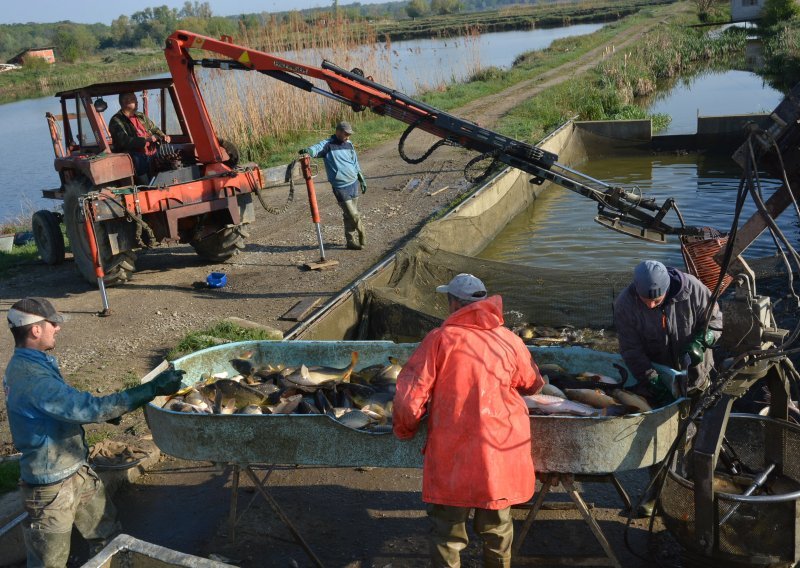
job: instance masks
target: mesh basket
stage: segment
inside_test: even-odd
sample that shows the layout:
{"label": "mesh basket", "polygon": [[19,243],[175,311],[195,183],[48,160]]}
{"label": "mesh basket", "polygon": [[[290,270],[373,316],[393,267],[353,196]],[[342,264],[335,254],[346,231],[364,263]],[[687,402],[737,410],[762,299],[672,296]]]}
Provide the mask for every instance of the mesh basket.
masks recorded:
{"label": "mesh basket", "polygon": [[[783,464],[781,475],[766,484],[775,496],[786,495],[785,499],[775,502],[761,501],[740,503],[722,493],[716,493],[714,505],[717,523],[738,503],[737,508],[730,518],[716,530],[714,556],[728,565],[773,566],[791,566],[800,560],[800,512],[797,501],[790,495],[800,490],[800,428],[792,424],[755,415],[743,415],[731,414],[725,436],[743,464],[754,471],[763,471],[772,460]],[[660,501],[665,524],[680,543],[692,552],[701,552],[695,536],[694,483],[669,470]],[[778,455],[770,460],[769,449]]]}
{"label": "mesh basket", "polygon": [[[681,236],[681,250],[687,270],[699,279],[713,292],[718,283],[721,267],[713,257],[726,246],[729,237],[718,234],[701,238]],[[730,274],[726,274],[722,280],[721,293],[730,285],[733,279]]]}

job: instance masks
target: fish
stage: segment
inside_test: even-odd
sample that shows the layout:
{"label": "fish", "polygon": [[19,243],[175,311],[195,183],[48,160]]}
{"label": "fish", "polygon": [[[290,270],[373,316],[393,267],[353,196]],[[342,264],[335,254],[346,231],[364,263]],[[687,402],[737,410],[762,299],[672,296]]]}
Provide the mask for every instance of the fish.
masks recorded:
{"label": "fish", "polygon": [[192,405],[197,407],[206,412],[211,412],[211,404],[209,400],[204,397],[197,389],[191,389],[184,397],[184,402]]}
{"label": "fish", "polygon": [[337,420],[345,426],[355,429],[359,429],[364,427],[373,422],[373,419],[366,413],[361,410],[355,409],[351,409],[341,415]]}
{"label": "fish", "polygon": [[234,369],[246,379],[253,376],[256,370],[256,366],[252,360],[248,359],[239,358],[229,359],[229,362]]}
{"label": "fish", "polygon": [[617,400],[607,395],[602,391],[598,389],[566,389],[564,392],[570,400],[576,401],[597,408],[603,409],[618,404]]}
{"label": "fish", "polygon": [[352,352],[351,363],[347,368],[341,369],[321,366],[309,367],[303,365],[297,370],[285,378],[288,382],[304,390],[323,388],[330,387],[341,382],[348,382],[355,366],[358,360],[358,352]]}
{"label": "fish", "polygon": [[214,401],[215,407],[219,408],[224,404],[228,406],[227,401],[233,400],[235,408],[240,409],[252,404],[260,406],[266,402],[267,396],[252,387],[237,382],[230,379],[221,379],[210,384],[201,386],[199,390],[202,395],[209,399]]}
{"label": "fish", "polygon": [[588,380],[592,382],[600,383],[608,385],[614,385],[618,386],[621,384],[618,380],[608,376],[596,373],[587,372],[583,372],[576,376],[576,378]]}
{"label": "fish", "polygon": [[540,394],[561,398],[566,400],[568,398],[564,392],[554,385],[546,383],[541,390]]}
{"label": "fish", "polygon": [[620,403],[638,412],[647,412],[652,410],[651,406],[644,398],[629,391],[621,389],[614,389],[611,394],[614,399]]}
{"label": "fish", "polygon": [[381,382],[387,382],[396,383],[397,378],[403,367],[397,358],[391,357],[389,359],[389,365],[383,367],[375,378],[376,381]]}
{"label": "fish", "polygon": [[599,410],[588,405],[573,401],[562,399],[558,397],[539,394],[527,395],[522,397],[529,409],[537,410],[546,414],[563,414],[579,416],[596,416],[600,414]]}
{"label": "fish", "polygon": [[303,398],[303,394],[296,394],[282,399],[279,403],[270,409],[273,414],[291,414],[299,405]]}
{"label": "fish", "polygon": [[259,415],[263,414],[263,413],[260,407],[256,405],[248,405],[237,412],[238,414]]}

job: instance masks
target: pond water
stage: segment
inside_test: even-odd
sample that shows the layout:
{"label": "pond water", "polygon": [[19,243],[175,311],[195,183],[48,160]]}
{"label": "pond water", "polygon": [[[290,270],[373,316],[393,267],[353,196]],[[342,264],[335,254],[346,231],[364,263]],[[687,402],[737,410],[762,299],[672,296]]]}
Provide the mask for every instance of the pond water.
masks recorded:
{"label": "pond water", "polygon": [[[568,190],[552,186],[534,204],[514,219],[479,256],[485,258],[545,268],[601,270],[609,272],[628,271],[640,260],[650,258],[678,267],[684,266],[677,237],[668,237],[668,244],[661,245],[640,240],[610,230],[594,222],[597,209],[597,203]],[[669,197],[674,197],[687,224],[695,226],[710,226],[725,232],[729,231],[734,212],[735,198],[741,170],[729,156],[700,154],[669,155],[632,154],[626,151],[626,155],[597,157],[577,166],[579,170],[597,179],[627,187],[638,186],[646,197],[655,197],[659,204]],[[775,253],[774,245],[768,234],[763,234],[745,253],[745,258],[759,258]],[[796,242],[800,234],[797,217],[790,208],[778,220],[778,224],[790,240]],[[762,179],[765,199],[780,185],[776,180]],[[749,197],[741,217],[742,222],[754,213],[755,207]],[[675,213],[670,213],[664,221],[672,225],[679,225]]]}
{"label": "pond water", "polygon": [[674,87],[656,96],[648,109],[651,114],[662,113],[672,116],[672,120],[668,128],[658,134],[694,134],[697,129],[697,116],[715,116],[771,112],[783,99],[783,94],[766,84],[763,79],[754,73],[737,70],[728,70],[717,72],[707,72],[678,82]]}
{"label": "pond water", "polygon": [[[517,56],[524,52],[548,47],[555,39],[591,33],[600,28],[602,24],[586,24],[557,28],[493,33],[469,38],[452,38],[445,40],[414,40],[395,42],[388,46],[383,46],[392,69],[392,79],[396,88],[412,93],[419,87],[467,77],[479,67],[495,66],[509,67]],[[27,222],[32,212],[42,208],[55,209],[60,203],[41,198],[41,190],[56,188],[60,182],[53,168],[54,156],[44,112],[61,113],[55,97],[45,97],[0,105],[0,123],[4,133],[0,140],[0,154],[6,158],[0,162],[0,223],[16,219]],[[106,118],[118,110],[117,102],[110,97]]]}

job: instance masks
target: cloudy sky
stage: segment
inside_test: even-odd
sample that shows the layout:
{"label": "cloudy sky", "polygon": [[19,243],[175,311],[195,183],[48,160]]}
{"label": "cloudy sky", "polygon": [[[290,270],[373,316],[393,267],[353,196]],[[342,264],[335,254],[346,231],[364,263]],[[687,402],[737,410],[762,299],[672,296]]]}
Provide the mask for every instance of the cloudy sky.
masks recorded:
{"label": "cloudy sky", "polygon": [[[21,2],[13,1],[3,1],[0,13],[0,23],[53,22],[69,20],[82,23],[101,23],[110,24],[112,20],[123,14],[129,15],[146,7],[166,5],[181,9],[185,0],[157,0],[122,3],[111,0],[79,0],[75,2],[66,2],[62,0],[30,0]],[[211,6],[213,14],[223,16],[245,13],[274,12],[332,5],[332,0],[207,0]],[[360,0],[361,4],[380,3],[388,0]],[[345,5],[354,0],[340,0],[340,4]]]}

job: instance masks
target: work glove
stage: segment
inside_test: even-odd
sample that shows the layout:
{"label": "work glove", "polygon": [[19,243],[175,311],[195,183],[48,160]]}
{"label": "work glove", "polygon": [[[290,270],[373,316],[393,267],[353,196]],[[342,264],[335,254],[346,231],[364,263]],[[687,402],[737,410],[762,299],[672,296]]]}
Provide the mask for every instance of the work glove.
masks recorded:
{"label": "work glove", "polygon": [[[671,384],[666,372],[664,372],[664,377],[655,369],[649,369],[645,374],[643,379],[634,387],[633,392],[645,398],[655,406],[660,407],[675,401],[672,391]],[[678,370],[673,372],[679,374]]]}
{"label": "work glove", "polygon": [[703,361],[705,351],[712,346],[715,340],[715,336],[711,330],[706,330],[695,333],[691,340],[684,349],[684,353],[688,355],[692,365],[697,365]]}
{"label": "work glove", "polygon": [[171,368],[164,371],[148,382],[131,388],[126,391],[131,399],[132,408],[137,408],[153,400],[156,396],[172,394],[180,390],[181,386],[182,377],[185,371]]}
{"label": "work glove", "polygon": [[363,194],[365,194],[367,190],[367,185],[365,180],[362,174],[358,173],[357,177],[360,185],[362,195]]}

